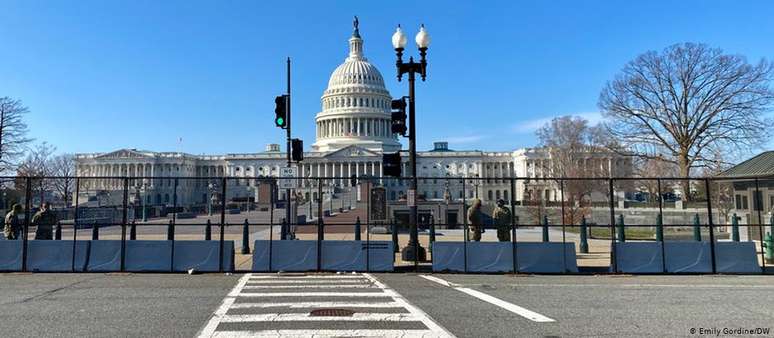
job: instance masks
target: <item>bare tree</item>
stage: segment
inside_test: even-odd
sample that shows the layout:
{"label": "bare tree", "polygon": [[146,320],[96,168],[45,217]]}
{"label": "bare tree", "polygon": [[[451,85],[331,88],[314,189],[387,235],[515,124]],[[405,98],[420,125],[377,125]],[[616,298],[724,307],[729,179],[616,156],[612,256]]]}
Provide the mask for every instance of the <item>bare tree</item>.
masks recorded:
{"label": "bare tree", "polygon": [[63,201],[65,207],[70,206],[70,199],[71,201],[75,180],[75,157],[71,154],[62,154],[51,158],[50,163],[53,176],[57,177],[51,181],[53,188]]}
{"label": "bare tree", "polygon": [[661,158],[678,166],[680,176],[689,177],[693,168],[707,167],[713,161],[712,154],[718,151],[737,150],[749,151],[767,141],[771,133],[772,121],[763,117],[774,99],[774,92],[768,85],[774,74],[774,64],[763,60],[754,65],[749,64],[743,56],[723,54],[723,50],[711,48],[703,44],[685,43],[668,47],[660,53],[652,51],[643,54],[627,64],[612,82],[608,83],[600,95],[599,106],[609,120],[608,129],[626,149],[643,158]]}
{"label": "bare tree", "polygon": [[51,158],[56,148],[44,142],[37,145],[28,153],[26,157],[17,167],[17,176],[15,186],[22,194],[26,194],[27,186],[27,182],[29,182],[31,197],[34,202],[39,197],[38,203],[42,203],[45,198],[45,192],[52,189],[51,181],[43,178],[53,175],[53,168],[51,164]]}
{"label": "bare tree", "polygon": [[12,99],[8,97],[0,97],[0,173],[5,173],[15,167],[16,162],[24,153],[26,146],[32,141],[27,136],[28,128],[22,117],[28,112],[28,108],[23,105],[21,101]]}
{"label": "bare tree", "polygon": [[[588,215],[592,201],[592,193],[604,191],[604,184],[600,189],[600,181],[593,180],[593,178],[606,178],[611,175],[609,162],[604,159],[610,154],[603,145],[607,145],[609,141],[604,129],[598,126],[591,126],[588,121],[580,117],[572,116],[556,117],[536,132],[541,145],[548,154],[548,158],[540,167],[543,176],[551,179],[559,190],[563,190],[563,196],[559,197],[565,205],[564,224],[579,224],[582,217]],[[562,180],[558,178],[592,178],[591,180]],[[545,214],[538,209],[538,213]],[[539,184],[540,180],[534,183]]]}

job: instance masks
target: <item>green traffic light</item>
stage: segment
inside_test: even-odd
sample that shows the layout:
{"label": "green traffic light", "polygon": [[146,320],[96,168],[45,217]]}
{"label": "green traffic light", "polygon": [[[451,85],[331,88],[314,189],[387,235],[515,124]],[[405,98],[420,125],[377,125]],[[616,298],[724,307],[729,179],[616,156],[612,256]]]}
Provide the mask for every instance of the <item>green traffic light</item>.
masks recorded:
{"label": "green traffic light", "polygon": [[276,120],[276,124],[280,126],[284,125],[284,119],[282,117],[278,117]]}

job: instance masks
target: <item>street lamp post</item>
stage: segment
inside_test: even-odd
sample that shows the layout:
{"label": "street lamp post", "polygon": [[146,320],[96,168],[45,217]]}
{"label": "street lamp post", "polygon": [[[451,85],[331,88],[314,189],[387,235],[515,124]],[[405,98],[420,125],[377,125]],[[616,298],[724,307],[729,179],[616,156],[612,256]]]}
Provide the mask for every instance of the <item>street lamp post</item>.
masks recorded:
{"label": "street lamp post", "polygon": [[409,152],[411,171],[411,179],[410,188],[411,192],[408,197],[410,206],[410,215],[409,219],[410,231],[410,239],[408,245],[402,250],[402,259],[405,261],[411,260],[418,261],[424,261],[426,256],[425,249],[421,247],[418,241],[418,230],[417,226],[418,216],[418,212],[416,200],[418,182],[417,175],[416,146],[415,99],[415,75],[419,73],[423,82],[426,78],[426,70],[427,66],[426,55],[427,50],[430,43],[430,36],[425,30],[424,25],[421,26],[419,31],[415,38],[416,43],[421,57],[419,62],[415,62],[411,56],[408,63],[404,63],[402,59],[403,52],[407,42],[407,38],[403,33],[399,24],[392,38],[392,43],[397,55],[396,65],[398,82],[402,80],[402,75],[407,73],[409,85]]}

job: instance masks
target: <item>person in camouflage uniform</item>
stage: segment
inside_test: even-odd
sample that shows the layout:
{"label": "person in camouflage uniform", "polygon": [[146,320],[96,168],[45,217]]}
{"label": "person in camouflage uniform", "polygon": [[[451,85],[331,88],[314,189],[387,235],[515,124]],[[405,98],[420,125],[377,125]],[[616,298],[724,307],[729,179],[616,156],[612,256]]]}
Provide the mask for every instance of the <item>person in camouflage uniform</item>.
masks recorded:
{"label": "person in camouflage uniform", "polygon": [[36,240],[52,240],[52,233],[54,225],[58,222],[56,215],[51,210],[49,202],[44,202],[40,210],[32,217],[31,223],[36,226],[36,230],[35,237]]}
{"label": "person in camouflage uniform", "polygon": [[497,206],[494,211],[492,216],[494,220],[497,231],[497,236],[499,241],[507,242],[511,240],[511,213],[509,209],[505,206],[505,201],[500,198],[497,202]]}
{"label": "person in camouflage uniform", "polygon": [[4,228],[4,234],[6,239],[10,240],[14,240],[19,239],[20,234],[22,229],[22,225],[19,219],[19,216],[22,212],[22,207],[18,204],[14,204],[11,211],[7,213],[5,217]]}
{"label": "person in camouflage uniform", "polygon": [[469,227],[471,234],[472,240],[477,242],[481,240],[482,229],[483,227],[483,222],[481,208],[481,200],[475,199],[471,207],[468,211],[467,215],[469,223]]}

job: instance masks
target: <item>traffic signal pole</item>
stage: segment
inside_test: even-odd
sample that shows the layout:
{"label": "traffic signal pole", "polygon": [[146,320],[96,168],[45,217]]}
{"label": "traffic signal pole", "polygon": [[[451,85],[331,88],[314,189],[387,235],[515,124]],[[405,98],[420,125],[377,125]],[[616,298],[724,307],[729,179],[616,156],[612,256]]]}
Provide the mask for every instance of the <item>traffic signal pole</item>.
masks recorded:
{"label": "traffic signal pole", "polygon": [[[287,91],[286,112],[287,126],[286,130],[287,138],[286,142],[287,162],[287,167],[292,168],[291,149],[291,73],[291,61],[289,56],[287,59]],[[286,201],[285,205],[286,213],[286,220],[283,225],[281,237],[282,241],[288,239],[291,219],[291,210],[290,206],[292,189],[286,189]]]}

